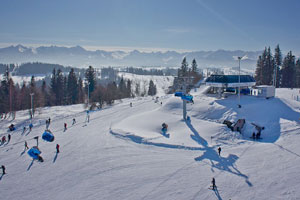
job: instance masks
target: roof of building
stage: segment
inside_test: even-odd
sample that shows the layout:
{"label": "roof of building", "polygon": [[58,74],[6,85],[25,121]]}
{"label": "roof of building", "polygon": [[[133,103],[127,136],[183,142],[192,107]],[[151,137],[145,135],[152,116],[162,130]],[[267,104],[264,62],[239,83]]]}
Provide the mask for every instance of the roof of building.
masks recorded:
{"label": "roof of building", "polygon": [[[206,82],[224,83],[239,83],[239,75],[212,75],[206,79]],[[246,82],[256,82],[254,78],[252,76],[248,75],[240,75],[240,81],[241,83]]]}
{"label": "roof of building", "polygon": [[240,81],[239,79],[239,75],[212,75],[206,79],[206,85],[209,85],[215,87],[230,87],[247,86],[249,87],[255,85],[256,81],[255,80],[252,76],[248,75],[240,75]]}

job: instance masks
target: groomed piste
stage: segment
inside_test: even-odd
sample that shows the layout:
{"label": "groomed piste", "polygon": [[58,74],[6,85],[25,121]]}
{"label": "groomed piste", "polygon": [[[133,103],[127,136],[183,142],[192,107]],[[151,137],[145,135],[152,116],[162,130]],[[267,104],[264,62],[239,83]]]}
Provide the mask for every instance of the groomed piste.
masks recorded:
{"label": "groomed piste", "polygon": [[[0,165],[5,165],[7,174],[0,176],[1,199],[20,199],[29,200],[42,198],[47,200],[60,199],[85,199],[89,200],[108,199],[120,200],[187,199],[298,199],[300,183],[300,151],[299,144],[300,136],[299,113],[300,103],[290,96],[299,94],[299,90],[277,89],[276,98],[267,100],[243,95],[241,99],[242,109],[237,108],[237,97],[233,96],[223,99],[218,99],[214,96],[202,93],[208,88],[203,87],[192,93],[194,102],[186,105],[190,121],[183,121],[182,116],[182,100],[174,95],[161,96],[156,104],[156,98],[149,97],[124,99],[102,109],[90,113],[90,121],[86,123],[86,114],[83,105],[61,106],[42,109],[34,118],[32,131],[26,130],[23,134],[23,126],[28,126],[31,122],[28,118],[28,111],[19,111],[14,122],[16,130],[12,132],[7,132],[7,127],[11,124],[11,120],[0,120],[1,135],[11,134],[11,141],[0,146]],[[245,119],[246,123],[242,133],[231,131],[223,122],[224,120],[235,121],[241,118]],[[51,122],[49,128],[55,137],[53,142],[41,139],[46,127],[45,122],[50,116]],[[255,128],[251,123],[265,127],[259,141],[250,138]],[[44,162],[39,161],[27,153],[37,144]],[[217,191],[209,190],[213,176],[216,181]],[[168,124],[167,131],[162,133],[162,123]],[[56,144],[60,145],[60,153],[56,152]],[[29,149],[24,148],[24,141],[28,142]],[[68,123],[68,129],[64,132],[64,123]],[[76,123],[72,125],[72,119],[76,117]],[[218,147],[223,149],[218,155]],[[39,136],[39,140],[33,139]]]}

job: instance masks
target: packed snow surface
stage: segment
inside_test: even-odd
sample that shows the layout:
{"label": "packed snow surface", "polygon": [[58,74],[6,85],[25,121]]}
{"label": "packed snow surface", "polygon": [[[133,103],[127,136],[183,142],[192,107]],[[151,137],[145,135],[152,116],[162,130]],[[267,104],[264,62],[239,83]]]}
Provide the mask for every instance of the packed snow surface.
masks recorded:
{"label": "packed snow surface", "polygon": [[[21,199],[25,200],[42,199],[83,199],[87,200],[110,199],[150,200],[157,199],[227,199],[300,199],[300,149],[299,145],[300,135],[300,103],[293,98],[300,90],[280,89],[276,90],[276,97],[268,100],[250,96],[241,96],[242,109],[237,108],[237,97],[233,95],[223,99],[218,99],[214,96],[202,93],[208,88],[202,87],[192,92],[195,104],[188,104],[187,108],[191,121],[182,121],[182,100],[172,95],[163,96],[158,99],[150,97],[129,99],[90,113],[90,123],[86,122],[86,116],[83,105],[63,106],[39,109],[35,114],[33,121],[34,126],[31,132],[27,130],[22,134],[23,128],[29,124],[28,111],[19,111],[15,120],[3,118],[0,122],[1,137],[8,134],[7,127],[13,122],[16,126],[16,130],[10,133],[12,137],[11,141],[0,146],[0,165],[5,165],[7,174],[0,176],[0,189],[1,199]],[[24,148],[24,140],[31,147],[36,145],[35,136],[39,136],[39,147],[45,162],[32,161]],[[222,123],[225,119],[233,122],[241,118],[246,119],[246,124],[241,134],[230,130]],[[43,141],[41,137],[45,129],[45,120],[51,118],[50,129],[55,136],[54,143]],[[249,137],[255,129],[251,122],[265,127],[260,140],[253,140]],[[161,133],[161,123],[168,123],[168,130],[166,134]],[[213,176],[216,180],[217,190],[209,190]],[[55,145],[60,144],[60,153],[56,153]],[[64,132],[63,125],[65,121],[69,128]],[[222,149],[220,157],[217,152],[219,145]],[[72,126],[72,118],[78,122]]]}

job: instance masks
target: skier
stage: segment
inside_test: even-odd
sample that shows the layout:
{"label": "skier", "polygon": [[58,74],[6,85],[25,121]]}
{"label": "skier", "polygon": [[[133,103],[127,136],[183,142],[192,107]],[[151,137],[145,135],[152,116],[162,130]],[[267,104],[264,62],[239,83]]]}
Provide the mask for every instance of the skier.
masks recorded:
{"label": "skier", "polygon": [[5,166],[3,165],[1,166],[2,170],[2,173],[5,174],[6,174],[5,170]]}
{"label": "skier", "polygon": [[215,190],[216,189],[215,178],[212,178],[212,189]]}
{"label": "skier", "polygon": [[168,127],[169,126],[165,123],[162,124],[162,129],[161,129],[164,135],[165,134],[166,134]]}
{"label": "skier", "polygon": [[23,133],[21,134],[24,134],[26,130],[26,129],[25,125],[23,128]]}
{"label": "skier", "polygon": [[50,125],[51,120],[49,116],[48,123]]}
{"label": "skier", "polygon": [[130,107],[132,107],[132,102],[130,102]]}
{"label": "skier", "polygon": [[25,141],[24,146],[25,150],[30,148],[28,146],[27,144],[27,141]]}
{"label": "skier", "polygon": [[89,123],[90,116],[89,111],[88,109],[87,112],[87,117],[86,121]]}
{"label": "skier", "polygon": [[46,129],[48,129],[49,125],[49,121],[47,119],[46,121]]}
{"label": "skier", "polygon": [[4,135],[2,138],[2,143],[3,145],[6,141],[6,137]]}
{"label": "skier", "polygon": [[56,146],[56,153],[59,153],[59,149],[60,145],[58,143]]}
{"label": "skier", "polygon": [[37,143],[37,147],[38,146],[38,142],[39,136],[37,136],[33,138],[36,139]]}
{"label": "skier", "polygon": [[67,129],[67,123],[64,123],[64,131],[68,130]]}
{"label": "skier", "polygon": [[76,119],[74,118],[73,117],[73,121],[72,125],[74,125],[76,123]]}
{"label": "skier", "polygon": [[33,124],[31,123],[30,122],[29,127],[30,133],[33,127]]}
{"label": "skier", "polygon": [[11,139],[11,135],[9,133],[8,136],[8,142],[6,143],[9,143]]}
{"label": "skier", "polygon": [[218,151],[219,157],[221,152],[221,147],[218,147]]}

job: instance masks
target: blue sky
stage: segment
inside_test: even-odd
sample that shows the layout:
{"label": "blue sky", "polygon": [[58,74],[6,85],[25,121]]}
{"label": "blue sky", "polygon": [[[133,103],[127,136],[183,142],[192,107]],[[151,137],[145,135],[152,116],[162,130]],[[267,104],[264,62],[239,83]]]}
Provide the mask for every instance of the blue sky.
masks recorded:
{"label": "blue sky", "polygon": [[127,49],[137,48],[135,49],[164,50],[168,49],[179,50],[215,50],[219,49],[234,50],[238,49],[245,50],[261,50],[266,46],[274,47],[278,42],[284,51],[291,50],[296,53],[300,53],[300,1],[295,0],[164,0],[33,0],[0,0],[0,46],[6,46],[11,44],[38,45],[62,45],[71,46],[80,45],[86,47],[103,48]]}

